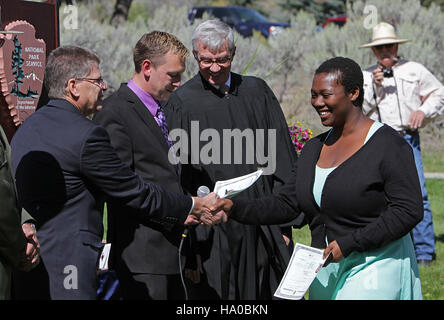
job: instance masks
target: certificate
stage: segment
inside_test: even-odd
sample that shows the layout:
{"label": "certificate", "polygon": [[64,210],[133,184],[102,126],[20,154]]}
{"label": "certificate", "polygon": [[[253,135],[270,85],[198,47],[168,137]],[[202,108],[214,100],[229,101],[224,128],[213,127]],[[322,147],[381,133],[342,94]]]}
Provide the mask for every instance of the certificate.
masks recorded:
{"label": "certificate", "polygon": [[214,188],[213,192],[217,194],[221,198],[231,198],[253,185],[262,174],[263,170],[259,169],[258,171],[242,176],[227,180],[221,181],[217,181]]}
{"label": "certificate", "polygon": [[326,261],[332,258],[331,252],[326,259],[323,259],[323,250],[314,248],[297,243],[295,247],[288,266],[284,275],[274,296],[284,299],[297,300],[302,298],[310,286],[319,271],[324,265]]}

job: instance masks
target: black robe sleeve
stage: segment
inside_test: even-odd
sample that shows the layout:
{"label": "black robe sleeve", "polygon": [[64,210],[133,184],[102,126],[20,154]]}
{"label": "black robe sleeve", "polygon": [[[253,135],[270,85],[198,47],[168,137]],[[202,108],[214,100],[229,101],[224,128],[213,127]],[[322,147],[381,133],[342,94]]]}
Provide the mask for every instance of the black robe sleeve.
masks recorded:
{"label": "black robe sleeve", "polygon": [[259,224],[264,225],[283,224],[298,218],[302,214],[297,203],[296,190],[295,185],[297,181],[297,164],[295,164],[284,186],[283,185],[278,194],[251,200],[245,199],[233,200],[233,206],[230,218],[245,224]]}
{"label": "black robe sleeve", "polygon": [[[274,174],[272,175],[273,181],[273,194],[278,195],[287,182],[293,178],[295,178],[289,174],[293,170],[292,165],[294,166],[297,160],[297,155],[291,140],[288,129],[288,125],[285,118],[280,105],[276,97],[265,81],[262,80],[263,89],[265,100],[265,105],[267,106],[269,113],[269,128],[276,128],[276,166]],[[283,224],[280,223],[282,228],[292,226],[296,228],[300,228],[306,224],[305,218],[303,213],[298,213],[294,219]]]}

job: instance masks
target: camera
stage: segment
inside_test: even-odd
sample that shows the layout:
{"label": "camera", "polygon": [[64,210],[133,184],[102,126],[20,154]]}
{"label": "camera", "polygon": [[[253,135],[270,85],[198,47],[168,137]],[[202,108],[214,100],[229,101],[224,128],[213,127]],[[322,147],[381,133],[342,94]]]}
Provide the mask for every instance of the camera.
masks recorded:
{"label": "camera", "polygon": [[383,67],[381,71],[385,74],[384,75],[385,78],[389,78],[393,77],[393,72],[392,68],[387,68]]}

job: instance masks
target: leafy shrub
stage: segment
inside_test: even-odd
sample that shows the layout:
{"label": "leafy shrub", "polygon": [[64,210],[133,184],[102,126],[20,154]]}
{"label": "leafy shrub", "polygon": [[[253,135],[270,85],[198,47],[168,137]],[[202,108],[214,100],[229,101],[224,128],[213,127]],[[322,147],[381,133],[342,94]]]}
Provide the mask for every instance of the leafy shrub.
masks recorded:
{"label": "leafy shrub", "polygon": [[[301,11],[296,15],[291,17],[291,27],[285,30],[275,38],[267,40],[258,35],[245,39],[237,34],[235,38],[237,48],[232,71],[265,78],[275,93],[289,122],[302,121],[316,133],[325,131],[310,104],[310,89],[314,71],[324,60],[336,56],[345,56],[353,59],[365,69],[376,62],[370,49],[360,49],[359,46],[370,41],[372,32],[370,28],[365,27],[368,16],[364,15],[364,8],[369,5],[377,7],[378,21],[388,21],[394,23],[399,37],[412,40],[400,46],[399,52],[402,57],[422,63],[442,82],[444,81],[444,66],[441,61],[441,54],[444,50],[444,15],[438,6],[421,7],[419,0],[371,0],[367,1],[359,0],[347,5],[348,22],[342,29],[332,24],[320,32],[316,31],[316,21],[313,15]],[[135,44],[144,33],[156,30],[166,31],[175,35],[191,50],[191,35],[194,28],[187,19],[187,13],[192,1],[186,1],[187,6],[180,6],[180,1],[169,0],[144,2],[140,0],[134,1],[129,20],[117,28],[112,27],[109,23],[114,1],[96,1],[78,5],[79,29],[75,30],[66,29],[63,24],[63,8],[61,8],[61,44],[75,44],[88,47],[98,52],[102,59],[101,68],[110,88],[108,94],[119,87],[120,82],[127,81],[134,71],[132,59],[132,51]],[[183,78],[183,83],[197,73],[198,68],[194,58],[190,56]],[[442,136],[444,121],[442,117],[427,127],[430,132],[436,132]]]}

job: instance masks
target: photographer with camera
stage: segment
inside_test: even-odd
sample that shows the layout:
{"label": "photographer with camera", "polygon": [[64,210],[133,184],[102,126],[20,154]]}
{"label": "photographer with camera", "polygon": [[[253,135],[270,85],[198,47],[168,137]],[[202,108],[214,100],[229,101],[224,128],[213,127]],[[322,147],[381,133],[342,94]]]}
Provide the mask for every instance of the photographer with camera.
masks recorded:
{"label": "photographer with camera", "polygon": [[420,265],[429,265],[435,255],[435,240],[431,210],[426,189],[420,147],[420,140],[418,129],[431,119],[443,113],[444,99],[444,86],[424,66],[416,62],[400,59],[398,55],[398,44],[407,43],[408,39],[398,39],[393,26],[382,21],[373,28],[372,42],[362,45],[361,48],[371,48],[379,63],[363,71],[364,77],[364,97],[363,110],[371,119],[380,121],[392,127],[400,133],[412,148],[414,156],[422,191],[424,210],[424,218],[413,230],[413,237],[417,260]]}

